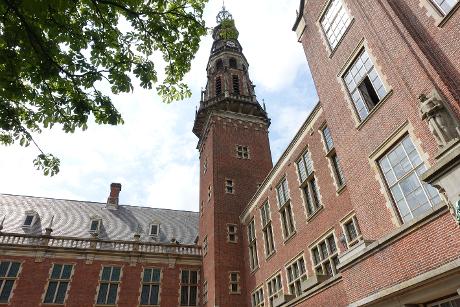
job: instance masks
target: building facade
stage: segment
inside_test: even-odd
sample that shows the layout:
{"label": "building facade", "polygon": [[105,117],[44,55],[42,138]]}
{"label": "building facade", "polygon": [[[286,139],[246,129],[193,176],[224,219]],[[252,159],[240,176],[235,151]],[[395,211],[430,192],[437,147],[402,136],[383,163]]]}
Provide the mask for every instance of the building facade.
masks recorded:
{"label": "building facade", "polygon": [[460,306],[460,105],[460,16],[458,0],[337,0],[301,1],[293,29],[304,49],[320,99],[276,164],[272,165],[268,134],[270,122],[265,107],[258,102],[233,17],[224,9],[219,13],[213,33],[214,40],[207,67],[207,85],[202,93],[193,129],[197,138],[200,161],[199,213],[118,205],[121,184],[112,184],[107,203],[95,203],[0,194],[0,306],[210,306],[214,307],[275,306]]}

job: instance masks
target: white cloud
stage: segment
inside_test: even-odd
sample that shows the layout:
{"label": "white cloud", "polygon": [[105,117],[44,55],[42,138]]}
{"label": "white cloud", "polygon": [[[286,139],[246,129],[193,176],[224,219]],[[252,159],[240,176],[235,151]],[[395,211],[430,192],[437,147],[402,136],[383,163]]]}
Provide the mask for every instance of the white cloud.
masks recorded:
{"label": "white cloud", "polygon": [[[2,172],[0,179],[0,192],[6,193],[97,201],[106,202],[111,182],[122,182],[121,203],[128,204],[191,210],[198,210],[198,189],[199,182],[197,138],[191,133],[195,111],[195,106],[199,101],[200,88],[206,85],[206,66],[212,41],[209,35],[203,42],[186,80],[191,86],[194,95],[191,100],[167,105],[162,103],[156,93],[136,87],[133,94],[113,96],[114,102],[124,117],[125,124],[121,126],[99,126],[92,123],[87,131],[66,134],[56,128],[36,137],[43,149],[61,158],[61,172],[55,177],[45,177],[33,168],[32,162],[38,152],[32,147],[22,148],[18,146],[0,147],[0,168]],[[305,97],[292,94],[299,77],[299,71],[306,70],[306,61],[300,44],[291,30],[299,0],[233,0],[227,7],[234,16],[246,57],[251,65],[250,74],[260,98],[261,91],[268,102],[273,125],[271,139],[275,147],[272,151],[276,157],[289,142],[289,138],[297,131],[306,114]],[[208,26],[213,26],[220,7],[219,0],[208,4],[205,14]],[[286,102],[276,97],[290,97],[289,105],[281,107]]]}

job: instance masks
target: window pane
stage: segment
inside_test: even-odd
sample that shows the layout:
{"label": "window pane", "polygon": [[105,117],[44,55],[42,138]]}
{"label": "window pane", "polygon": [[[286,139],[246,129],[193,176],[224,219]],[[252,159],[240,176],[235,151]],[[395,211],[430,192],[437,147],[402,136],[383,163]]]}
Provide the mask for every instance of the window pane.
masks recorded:
{"label": "window pane", "polygon": [[7,271],[10,264],[10,262],[1,262],[0,265],[0,277],[2,277],[6,276]]}
{"label": "window pane", "polygon": [[53,303],[53,301],[57,287],[57,282],[49,282],[49,285],[45,296],[44,303]]}
{"label": "window pane", "polygon": [[119,284],[111,284],[110,287],[108,295],[107,304],[115,304],[117,295],[118,285]]}
{"label": "window pane", "polygon": [[144,285],[142,286],[141,299],[141,304],[143,305],[147,305],[149,304],[149,300],[150,286],[148,285]]}
{"label": "window pane", "polygon": [[152,285],[150,291],[150,304],[153,305],[157,305],[158,303],[159,286],[157,285]]}
{"label": "window pane", "polygon": [[100,284],[100,286],[97,300],[97,304],[104,304],[106,303],[106,299],[108,288],[108,284],[104,283],[102,284]]}
{"label": "window pane", "polygon": [[12,262],[8,273],[8,277],[17,277],[18,271],[19,271],[20,263],[18,262]]}
{"label": "window pane", "polygon": [[54,279],[59,279],[61,275],[62,267],[62,265],[58,264],[54,264],[52,271],[51,278]]}
{"label": "window pane", "polygon": [[193,284],[197,284],[197,271],[190,271],[190,283]]}
{"label": "window pane", "polygon": [[63,269],[61,276],[62,279],[70,279],[71,274],[73,267],[73,265],[65,265],[64,264]]}
{"label": "window pane", "polygon": [[188,286],[182,286],[181,289],[181,306],[188,306]]}
{"label": "window pane", "polygon": [[55,303],[61,304],[65,302],[64,301],[68,285],[68,282],[61,282],[59,285],[57,292],[56,299],[55,298]]}
{"label": "window pane", "polygon": [[120,277],[121,268],[119,267],[113,267],[112,270],[111,281],[119,281]]}
{"label": "window pane", "polygon": [[145,282],[149,282],[151,281],[152,269],[145,269],[144,272],[143,281]]}
{"label": "window pane", "polygon": [[102,273],[101,280],[104,281],[108,281],[110,280],[111,268],[112,267],[104,267]]}
{"label": "window pane", "polygon": [[196,306],[197,300],[197,287],[195,286],[191,286],[190,289],[190,306]]}
{"label": "window pane", "polygon": [[152,272],[152,281],[155,282],[159,282],[160,280],[160,270],[158,269],[153,269]]}
{"label": "window pane", "polygon": [[189,281],[189,271],[185,270],[183,272],[182,270],[181,282],[184,283],[188,283]]}

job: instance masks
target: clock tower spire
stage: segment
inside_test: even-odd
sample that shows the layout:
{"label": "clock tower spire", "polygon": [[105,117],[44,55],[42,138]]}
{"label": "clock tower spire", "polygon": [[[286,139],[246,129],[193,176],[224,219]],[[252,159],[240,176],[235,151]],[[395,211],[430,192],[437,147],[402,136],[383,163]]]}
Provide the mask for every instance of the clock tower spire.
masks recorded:
{"label": "clock tower spire", "polygon": [[202,298],[203,306],[242,307],[249,306],[251,291],[245,281],[249,266],[248,240],[247,231],[239,222],[239,216],[272,167],[272,163],[268,137],[268,129],[270,122],[266,112],[257,100],[253,84],[250,79],[248,71],[249,64],[243,53],[243,49],[238,40],[239,33],[231,14],[223,7],[216,18],[217,24],[212,33],[213,43],[207,67],[207,84],[201,95],[200,105],[197,111],[193,131],[198,138],[198,149],[200,153],[200,211],[199,242],[203,247],[203,293]]}

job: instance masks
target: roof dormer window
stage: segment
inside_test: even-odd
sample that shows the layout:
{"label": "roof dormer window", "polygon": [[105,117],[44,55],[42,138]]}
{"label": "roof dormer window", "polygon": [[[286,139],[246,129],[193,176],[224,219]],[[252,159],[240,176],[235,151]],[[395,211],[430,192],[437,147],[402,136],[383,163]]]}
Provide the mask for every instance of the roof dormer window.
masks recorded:
{"label": "roof dormer window", "polygon": [[91,219],[90,228],[90,233],[99,233],[101,227],[102,221],[100,218],[93,218]]}
{"label": "roof dormer window", "polygon": [[157,223],[152,223],[150,226],[150,230],[149,235],[152,237],[158,237],[160,232],[160,225]]}
{"label": "roof dormer window", "polygon": [[33,211],[29,211],[25,213],[25,218],[22,226],[25,228],[31,228],[35,223],[37,219],[37,213]]}

